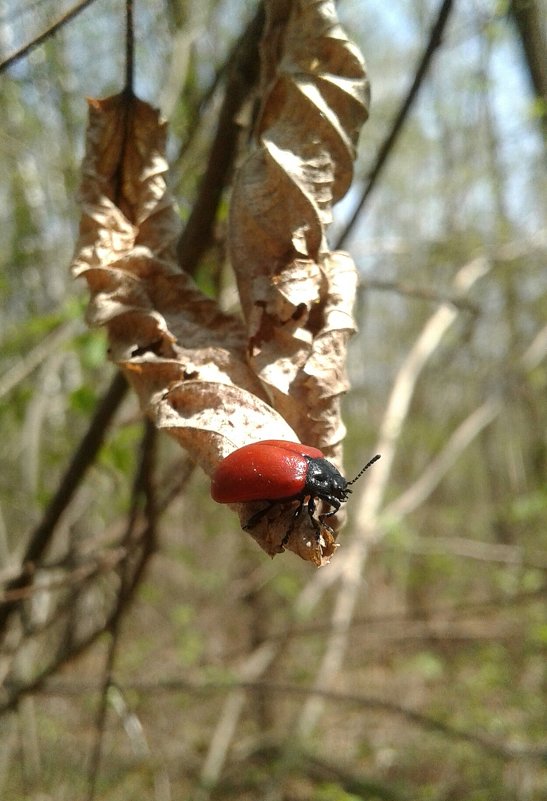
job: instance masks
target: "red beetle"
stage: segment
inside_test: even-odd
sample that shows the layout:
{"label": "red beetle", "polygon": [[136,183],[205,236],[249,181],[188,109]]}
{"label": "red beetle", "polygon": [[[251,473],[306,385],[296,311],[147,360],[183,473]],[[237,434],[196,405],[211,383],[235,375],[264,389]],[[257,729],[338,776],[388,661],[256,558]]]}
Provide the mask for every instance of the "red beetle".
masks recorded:
{"label": "red beetle", "polygon": [[[220,503],[242,503],[254,501],[263,501],[269,505],[250,517],[243,529],[249,530],[254,527],[275,504],[296,500],[300,502],[295,512],[292,524],[284,540],[285,544],[308,498],[307,509],[314,528],[319,531],[325,519],[335,514],[352,491],[348,488],[381,456],[375,455],[352,481],[347,481],[318,448],[297,443],[280,440],[264,440],[241,447],[222,460],[213,474],[211,488],[212,499]],[[332,510],[315,518],[316,500],[320,499],[332,506]]]}

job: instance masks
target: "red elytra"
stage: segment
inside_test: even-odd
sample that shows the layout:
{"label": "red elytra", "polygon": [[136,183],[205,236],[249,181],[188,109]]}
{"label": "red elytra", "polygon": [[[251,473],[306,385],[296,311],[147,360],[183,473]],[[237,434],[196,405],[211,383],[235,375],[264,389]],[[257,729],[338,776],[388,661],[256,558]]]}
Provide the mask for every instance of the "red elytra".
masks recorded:
{"label": "red elytra", "polygon": [[[335,514],[352,491],[348,488],[380,457],[375,455],[352,481],[348,482],[318,448],[282,440],[265,440],[243,446],[221,461],[212,477],[211,492],[212,498],[219,503],[242,503],[254,501],[263,501],[269,504],[250,518],[244,528],[249,529],[255,526],[271,507],[278,503],[300,500],[294,515],[294,522],[299,517],[308,497],[308,512],[314,528],[319,531],[325,519]],[[316,499],[320,499],[332,506],[332,510],[315,518]],[[293,527],[291,525],[285,541]]]}

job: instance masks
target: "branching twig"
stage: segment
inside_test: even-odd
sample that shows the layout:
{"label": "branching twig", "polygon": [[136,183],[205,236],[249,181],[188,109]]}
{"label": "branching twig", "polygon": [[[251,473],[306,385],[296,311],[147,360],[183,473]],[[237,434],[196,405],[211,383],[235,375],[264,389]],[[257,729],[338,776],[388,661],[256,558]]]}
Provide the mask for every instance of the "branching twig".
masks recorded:
{"label": "branching twig", "polygon": [[29,54],[33,49],[42,44],[59,31],[63,27],[95,1],[93,0],[82,0],[82,2],[78,3],[70,9],[66,13],[59,17],[57,21],[36,37],[2,62],[0,62],[0,74],[17,62]]}
{"label": "branching twig", "polygon": [[0,397],[6,395],[37,368],[42,364],[46,357],[60,347],[65,341],[71,337],[75,329],[75,323],[71,321],[59,325],[43,338],[39,343],[24,354],[20,355],[16,363],[0,377]]}
{"label": "branching twig", "polygon": [[258,43],[263,25],[264,10],[261,2],[257,12],[240,39],[238,46],[234,51],[234,59],[226,87],[224,99],[205,171],[190,215],[177,245],[178,260],[182,268],[191,274],[195,273],[200,260],[212,241],[212,230],[219,203],[233,165],[240,128],[236,120],[237,114],[257,79],[259,64]]}
{"label": "branching twig", "polygon": [[433,56],[435,52],[442,42],[442,37],[453,6],[453,0],[443,0],[438,13],[437,18],[432,28],[429,39],[416,72],[414,79],[389,131],[379,150],[374,164],[368,176],[366,186],[356,207],[349,221],[339,236],[335,246],[336,249],[343,248],[379,177],[393,149],[414,102],[422,85]]}
{"label": "branching twig", "polygon": [[[3,689],[4,693],[0,692],[0,715],[15,708],[20,699],[26,695],[38,692],[43,686],[45,681],[62,667],[82,654],[95,643],[100,636],[110,628],[117,612],[116,606],[101,624],[78,640],[63,641],[62,646],[47,665],[40,672],[25,682],[5,680]],[[136,558],[130,583],[126,592],[126,607],[139,583],[153,550],[154,534],[148,524],[135,534],[135,541],[144,545],[137,553],[126,553],[125,558]],[[157,505],[158,517],[165,512],[174,498],[180,493],[180,488],[188,479],[191,474],[192,466],[188,461],[188,469],[181,471],[181,478],[169,488]],[[35,634],[41,634],[55,623],[57,616],[47,621]],[[58,609],[57,615],[63,612]]]}
{"label": "branching twig", "polygon": [[363,277],[360,280],[360,290],[365,291],[371,289],[385,291],[391,291],[401,295],[439,303],[448,303],[461,310],[468,311],[475,315],[479,315],[480,309],[477,304],[459,296],[424,287],[419,287],[401,282],[391,281],[385,281]]}
{"label": "branching twig", "polygon": [[[540,551],[530,555],[525,552],[521,546],[498,543],[489,543],[462,537],[447,537],[437,536],[433,538],[422,537],[414,538],[401,549],[407,552],[421,554],[437,554],[454,556],[481,561],[522,567],[524,569],[547,570],[547,552]],[[401,547],[396,547],[399,552]]]}
{"label": "branching twig", "polygon": [[[85,474],[95,459],[103,443],[108,428],[127,391],[127,384],[121,373],[117,372],[108,389],[97,407],[88,429],[75,452],[55,494],[49,504],[40,523],[32,533],[24,555],[22,573],[6,587],[7,592],[20,589],[31,583],[35,565],[47,549],[56,526],[71,501]],[[18,605],[17,600],[0,606],[0,637],[4,631],[9,618]]]}
{"label": "branching twig", "polygon": [[[62,569],[70,572],[57,582],[50,581],[43,586],[26,586],[19,590],[14,590],[15,595],[13,600],[26,600],[36,592],[69,586],[78,586],[80,592],[92,581],[94,577],[112,569],[127,556],[125,549],[113,545],[112,548],[106,549],[101,548],[89,554],[84,561],[72,567],[66,556],[46,564],[40,564],[40,575],[45,574],[49,571]],[[171,504],[179,495],[189,478],[194,468],[193,463],[188,459],[181,462],[177,460],[178,466],[176,472],[168,466],[158,485],[163,489],[158,505],[158,519],[167,512]],[[50,617],[41,625],[32,627],[32,635],[36,637],[40,636],[57,624],[60,618],[70,612],[74,604],[70,598],[66,598],[56,606],[55,615]],[[68,661],[81,652],[73,654],[71,648],[67,647],[64,652],[64,658]],[[17,643],[12,646],[3,648],[2,652],[5,656],[17,650]],[[23,574],[9,575],[3,580],[24,579]],[[101,622],[100,633],[104,630]],[[25,693],[25,687],[20,690]],[[146,537],[146,532],[141,536]]]}
{"label": "branching twig", "polygon": [[[148,556],[155,549],[156,537],[157,507],[154,487],[155,451],[157,432],[151,421],[146,420],[144,434],[141,446],[141,457],[133,486],[132,501],[127,529],[121,545],[129,556],[120,564],[120,585],[116,606],[108,627],[110,638],[105,667],[96,727],[97,735],[92,757],[90,761],[88,801],[94,801],[97,783],[100,770],[108,701],[108,694],[111,684],[119,640],[121,619],[133,594],[134,584],[132,572],[132,551],[139,548]],[[138,521],[143,511],[147,522],[145,540],[138,538]]]}
{"label": "branching twig", "polygon": [[[194,694],[230,690],[263,691],[274,694],[302,696],[319,696],[325,701],[353,705],[396,715],[427,730],[436,731],[451,739],[465,741],[484,750],[493,756],[504,759],[524,758],[543,760],[547,755],[547,749],[541,746],[501,743],[481,733],[460,728],[398,703],[384,699],[355,693],[348,693],[287,683],[251,680],[246,678],[226,680],[222,682],[208,681],[200,682],[177,678],[151,682],[132,682],[127,688],[147,695],[156,692],[185,692]],[[55,688],[46,688],[47,693],[55,695]],[[80,692],[82,688],[75,687],[75,692]]]}
{"label": "branching twig", "polygon": [[[28,599],[38,592],[57,590],[87,581],[99,574],[110,572],[116,564],[125,558],[127,552],[122,548],[108,549],[92,554],[75,567],[71,569],[66,569],[62,578],[51,580],[45,583],[24,586],[18,589],[8,590],[0,595],[0,605]],[[24,574],[19,574],[15,577],[10,577],[11,581],[24,580]],[[58,570],[60,565],[55,565],[53,569]],[[41,571],[48,569],[41,566]]]}
{"label": "branching twig", "polygon": [[[45,667],[27,682],[4,682],[4,696],[0,702],[0,715],[12,710],[16,707],[22,697],[36,692],[42,688],[47,679],[54,674],[62,667],[82,654],[100,638],[109,628],[118,612],[116,607],[110,613],[102,625],[98,627],[77,641],[71,641],[69,646],[64,644]],[[147,549],[141,551],[138,557],[131,580],[126,592],[126,605],[128,604],[140,582],[142,575],[151,555],[152,551]],[[147,526],[139,537],[139,541],[145,543],[149,541]]]}
{"label": "branching twig", "polygon": [[[458,311],[451,305],[443,304],[430,317],[410,350],[395,379],[381,427],[376,452],[383,454],[359,499],[357,514],[359,522],[359,534],[336,560],[341,580],[331,619],[331,634],[316,679],[316,687],[327,688],[341,667],[347,646],[349,633],[361,582],[362,571],[368,554],[369,547],[378,536],[378,520],[393,464],[398,443],[418,379],[427,362],[436,351],[443,337],[458,317]],[[491,269],[486,260],[479,258],[462,267],[457,273],[453,282],[454,291],[464,296],[475,283]],[[298,729],[303,736],[310,736],[322,711],[323,701],[321,695],[314,695],[304,704]],[[322,578],[319,573],[314,582],[318,588]]]}

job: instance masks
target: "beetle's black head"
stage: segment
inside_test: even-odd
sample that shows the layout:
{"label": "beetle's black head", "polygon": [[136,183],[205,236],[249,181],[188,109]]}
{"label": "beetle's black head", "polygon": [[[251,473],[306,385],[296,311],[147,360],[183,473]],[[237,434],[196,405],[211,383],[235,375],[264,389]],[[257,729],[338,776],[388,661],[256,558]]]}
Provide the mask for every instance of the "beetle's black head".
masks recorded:
{"label": "beetle's black head", "polygon": [[335,506],[340,506],[336,503],[332,504],[333,499],[342,502],[346,502],[351,491],[348,487],[348,483],[335,466],[324,458],[316,458],[306,457],[308,461],[308,467],[306,484],[304,488],[304,493],[314,497],[320,498]]}

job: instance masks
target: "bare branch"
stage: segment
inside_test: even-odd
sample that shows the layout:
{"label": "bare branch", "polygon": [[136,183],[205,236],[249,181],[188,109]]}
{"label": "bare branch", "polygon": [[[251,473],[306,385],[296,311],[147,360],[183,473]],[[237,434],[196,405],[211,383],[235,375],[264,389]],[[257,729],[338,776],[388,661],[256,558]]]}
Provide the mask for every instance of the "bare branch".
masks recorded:
{"label": "bare branch", "polygon": [[440,303],[448,303],[461,310],[468,311],[476,315],[481,311],[477,304],[473,302],[454,294],[443,293],[428,287],[421,287],[402,282],[386,281],[364,277],[360,277],[360,291],[366,291],[370,289],[394,292],[400,295]]}
{"label": "bare branch", "polygon": [[[431,731],[436,731],[451,739],[467,742],[504,761],[519,758],[544,760],[547,755],[547,749],[540,745],[500,742],[482,733],[457,727],[403,705],[384,699],[357,693],[348,693],[278,682],[258,681],[243,678],[222,682],[208,681],[198,682],[178,677],[151,682],[135,682],[128,684],[125,688],[146,694],[157,692],[184,692],[194,694],[228,690],[255,691],[263,691],[274,694],[302,696],[320,696],[324,701],[352,705],[401,717],[409,723]],[[62,685],[58,682],[57,687],[45,687],[42,692],[50,695],[65,694],[70,690],[70,684]],[[75,684],[72,691],[78,694],[85,688]]]}
{"label": "bare branch", "polygon": [[[323,689],[328,687],[341,667],[347,647],[349,633],[361,584],[361,577],[368,554],[369,546],[379,538],[378,522],[398,443],[418,379],[428,361],[436,351],[442,339],[458,317],[458,310],[451,305],[443,304],[431,315],[406,357],[395,379],[380,430],[379,438],[375,450],[383,455],[360,496],[357,517],[359,521],[359,534],[336,560],[341,582],[331,618],[331,634],[316,679],[316,687]],[[491,268],[484,258],[478,258],[460,268],[453,281],[453,290],[463,296]],[[323,700],[319,694],[305,702],[300,718],[299,729],[302,735],[309,736],[316,724],[323,709]],[[325,574],[319,574],[313,582],[318,590]]]}
{"label": "bare branch", "polygon": [[125,77],[125,90],[129,95],[133,95],[134,73],[134,32],[133,9],[133,0],[126,0],[125,4],[126,16],[126,54]]}
{"label": "bare branch", "polygon": [[542,10],[536,0],[510,0],[510,13],[516,25],[531,83],[535,95],[538,101],[538,115],[542,128],[544,139],[547,138],[547,63],[545,57],[547,42],[544,32],[544,20],[542,20]]}
{"label": "bare branch", "polygon": [[526,554],[520,546],[497,543],[489,543],[462,537],[441,537],[437,536],[433,539],[422,537],[413,539],[403,546],[404,550],[412,553],[425,554],[443,554],[489,562],[523,567],[528,569],[541,570],[547,570],[547,552],[539,551],[532,554]]}
{"label": "bare branch", "polygon": [[212,242],[212,229],[220,201],[235,158],[240,127],[236,121],[237,114],[257,79],[259,66],[258,43],[264,20],[264,10],[261,2],[255,15],[242,35],[231,57],[232,62],[229,66],[229,75],[215,135],[210,149],[208,162],[191,213],[177,244],[178,261],[182,268],[191,274],[195,273],[201,258]]}
{"label": "bare branch", "polygon": [[[497,395],[491,395],[459,425],[450,437],[442,451],[431,461],[418,480],[401,495],[384,509],[382,515],[386,520],[395,517],[400,518],[414,510],[428,498],[460,455],[478,435],[499,416],[503,408],[502,398]],[[532,371],[547,357],[547,325],[535,335],[532,342],[520,357],[520,364],[523,370]]]}
{"label": "bare branch", "polygon": [[433,56],[435,52],[442,43],[442,37],[453,6],[453,0],[443,0],[439,9],[436,20],[431,30],[430,36],[419,64],[413,81],[389,131],[380,148],[368,177],[366,185],[359,201],[349,221],[339,236],[335,246],[336,249],[343,248],[374,187],[387,162],[425,78]]}
{"label": "bare branch", "polygon": [[425,501],[439,484],[448,471],[469,445],[500,413],[502,407],[501,398],[490,398],[467,417],[452,434],[441,452],[431,461],[417,481],[406,489],[399,497],[388,505],[383,511],[383,517],[387,520],[391,518],[400,518],[414,510]]}
{"label": "bare branch", "polygon": [[[144,554],[150,555],[155,548],[156,536],[157,510],[154,485],[155,453],[157,438],[157,432],[151,421],[146,420],[141,447],[141,457],[134,481],[132,501],[126,533],[121,545],[129,556],[139,546]],[[116,606],[108,627],[110,639],[104,671],[100,703],[97,713],[96,738],[88,774],[88,801],[94,801],[101,765],[109,690],[113,682],[113,672],[119,643],[121,619],[137,585],[134,581],[132,560],[128,558],[121,563],[120,572],[120,584]],[[145,530],[146,540],[140,540],[138,522],[143,506],[147,525]]]}
{"label": "bare branch", "polygon": [[45,42],[54,35],[62,28],[94,2],[94,0],[82,0],[82,2],[78,3],[65,13],[59,17],[57,21],[36,37],[2,62],[0,62],[0,74],[17,62],[28,55],[34,49]]}
{"label": "bare branch", "polygon": [[[20,589],[31,583],[35,564],[47,549],[56,526],[72,499],[88,469],[94,461],[103,443],[108,428],[127,391],[127,384],[121,373],[117,372],[108,389],[99,403],[87,431],[75,452],[55,494],[49,504],[40,523],[31,535],[23,559],[24,569],[20,576],[8,584],[7,592]],[[13,601],[0,606],[0,636],[5,629],[8,619],[17,607],[17,602]]]}
{"label": "bare branch", "polygon": [[49,355],[72,336],[76,328],[75,323],[71,321],[60,325],[53,330],[34,347],[19,358],[15,364],[0,377],[0,397],[6,395],[37,368],[45,359]]}

